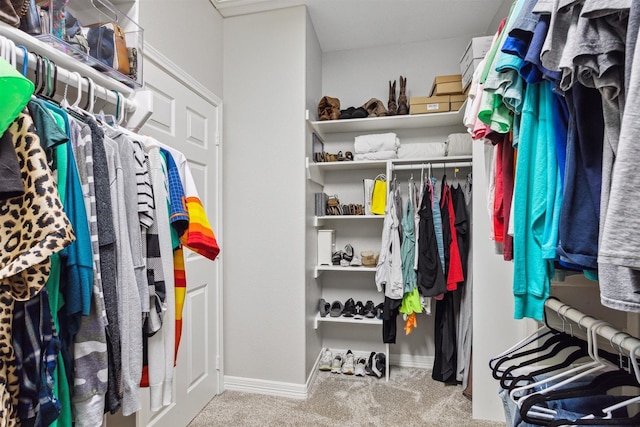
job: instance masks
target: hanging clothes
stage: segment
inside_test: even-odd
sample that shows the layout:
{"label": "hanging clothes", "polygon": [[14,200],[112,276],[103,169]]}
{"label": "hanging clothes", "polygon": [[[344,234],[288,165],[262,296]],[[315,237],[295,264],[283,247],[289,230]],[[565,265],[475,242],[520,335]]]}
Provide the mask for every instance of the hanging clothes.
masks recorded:
{"label": "hanging clothes", "polygon": [[432,373],[432,379],[443,382],[447,384],[457,384],[456,374],[457,370],[456,327],[455,322],[453,293],[447,291],[441,300],[436,301],[434,332],[435,350],[434,363]]}
{"label": "hanging clothes", "polygon": [[[2,359],[2,368],[0,372],[0,418],[7,420],[7,425],[17,425],[18,386],[19,382],[16,362],[11,341],[14,300],[27,300],[39,292],[45,284],[51,271],[51,255],[62,250],[76,238],[70,222],[63,209],[50,172],[47,166],[46,157],[34,128],[33,121],[25,109],[6,131],[10,134],[21,168],[21,173],[23,177],[24,195],[7,201],[0,201],[0,218],[8,230],[16,230],[12,233],[0,236],[0,245],[3,249],[3,260],[0,272],[0,286],[5,294],[11,296],[0,301],[3,320],[0,324],[0,330],[6,339],[3,344]],[[16,232],[21,234],[23,244],[16,245]],[[25,235],[26,229],[38,234]]]}
{"label": "hanging clothes", "polygon": [[422,295],[428,297],[437,296],[446,293],[446,280],[438,251],[438,247],[436,239],[436,230],[434,226],[433,206],[433,187],[427,184],[425,187],[419,212],[420,217],[419,232],[419,250],[417,276],[417,285]]}

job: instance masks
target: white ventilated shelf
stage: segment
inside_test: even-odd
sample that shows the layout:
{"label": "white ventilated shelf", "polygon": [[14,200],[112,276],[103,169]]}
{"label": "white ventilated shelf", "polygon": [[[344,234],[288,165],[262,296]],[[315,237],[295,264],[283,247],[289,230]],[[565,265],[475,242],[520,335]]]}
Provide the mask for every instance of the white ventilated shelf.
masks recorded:
{"label": "white ventilated shelf", "polygon": [[314,217],[314,226],[318,227],[323,225],[325,221],[337,221],[346,220],[350,221],[369,220],[377,220],[384,219],[384,215],[331,215],[327,216],[318,216]]}
{"label": "white ventilated shelf", "polygon": [[317,121],[310,121],[309,124],[313,130],[320,138],[324,138],[327,134],[355,132],[365,132],[396,131],[400,129],[413,129],[437,127],[458,126],[463,126],[465,103],[458,111],[428,114],[408,115],[384,117],[356,119]]}
{"label": "white ventilated shelf", "polygon": [[317,312],[314,324],[315,329],[319,328],[318,327],[319,323],[323,322],[334,323],[362,324],[373,325],[382,325],[382,320],[377,318],[366,318],[357,319],[353,317],[350,318],[342,316],[336,317],[332,317],[328,314],[324,317],[321,316],[319,312],[318,314]]}
{"label": "white ventilated shelf", "polygon": [[321,265],[315,267],[315,272],[314,277],[317,278],[325,271],[332,271],[353,273],[354,272],[375,272],[377,267],[366,267],[362,266],[358,267],[351,267],[333,266],[329,266]]}

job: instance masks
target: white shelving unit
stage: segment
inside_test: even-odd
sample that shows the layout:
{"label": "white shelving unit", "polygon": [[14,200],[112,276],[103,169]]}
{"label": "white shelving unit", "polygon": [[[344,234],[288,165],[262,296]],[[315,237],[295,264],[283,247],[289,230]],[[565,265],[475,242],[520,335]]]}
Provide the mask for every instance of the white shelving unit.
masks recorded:
{"label": "white shelving unit", "polygon": [[[308,129],[325,143],[324,151],[337,153],[328,144],[339,142],[343,144],[340,148],[344,152],[344,142],[351,140],[356,134],[391,132],[396,132],[401,137],[403,130],[415,136],[421,129],[442,128],[443,139],[452,128],[459,126],[461,131],[465,106],[458,111],[442,113],[328,121],[311,121],[309,111],[306,116]],[[334,189],[344,189],[352,184],[362,186],[358,176],[371,177],[377,174],[386,174],[389,179],[397,171],[417,170],[431,168],[435,169],[465,167],[470,167],[472,156],[463,156],[414,159],[404,159],[361,161],[315,162],[310,158],[305,159],[307,178],[321,186],[327,194],[335,194]],[[352,238],[354,232],[362,238],[365,234],[369,245],[373,238],[381,238],[376,234],[380,229],[384,215],[338,216],[317,216],[312,220],[315,227],[325,226],[339,230],[342,237]],[[312,267],[319,286],[323,287],[327,284],[334,284],[333,280],[338,280],[343,289],[349,289],[349,283],[366,283],[364,278],[354,273],[375,273],[376,267],[349,267],[318,265]],[[317,329],[322,323],[339,323],[340,327],[351,328],[368,326],[382,327],[382,319],[359,319],[340,317],[322,317],[316,312],[313,325]],[[387,362],[386,373],[387,381],[389,377],[389,343],[384,344]],[[365,343],[354,343],[354,347],[365,347]],[[324,272],[332,272],[331,276],[321,277]],[[370,289],[358,292],[373,292]],[[328,294],[321,292],[325,299]]]}

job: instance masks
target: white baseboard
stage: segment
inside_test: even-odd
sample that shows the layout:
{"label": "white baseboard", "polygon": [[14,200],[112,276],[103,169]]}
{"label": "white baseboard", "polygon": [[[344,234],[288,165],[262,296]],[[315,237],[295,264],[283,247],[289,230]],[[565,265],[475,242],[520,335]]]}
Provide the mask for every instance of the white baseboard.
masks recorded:
{"label": "white baseboard", "polygon": [[[320,352],[313,366],[305,384],[298,384],[240,377],[224,375],[224,389],[243,392],[277,396],[300,399],[306,399],[311,386],[315,380],[318,372],[318,367],[322,353]],[[407,354],[390,354],[390,364],[396,366],[412,368],[432,369],[434,361],[434,356],[418,356]]]}
{"label": "white baseboard", "polygon": [[434,356],[419,356],[407,354],[390,354],[390,364],[396,366],[411,368],[429,369],[433,369],[434,360]]}
{"label": "white baseboard", "polygon": [[243,392],[277,396],[300,399],[306,399],[308,396],[308,384],[298,384],[275,381],[230,376],[224,375],[224,386],[225,390],[230,390]]}

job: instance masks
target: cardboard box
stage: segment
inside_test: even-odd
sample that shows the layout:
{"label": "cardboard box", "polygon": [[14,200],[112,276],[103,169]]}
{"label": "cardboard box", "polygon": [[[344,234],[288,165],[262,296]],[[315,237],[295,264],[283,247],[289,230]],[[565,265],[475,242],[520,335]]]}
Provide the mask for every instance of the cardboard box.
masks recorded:
{"label": "cardboard box", "polygon": [[450,102],[463,102],[466,100],[467,96],[467,94],[462,94],[460,95],[450,95]]}
{"label": "cardboard box", "polygon": [[465,72],[462,76],[462,86],[464,90],[465,91],[466,91],[470,84],[472,80],[474,72],[480,63],[481,63],[482,59],[474,59],[469,66],[465,71]]}
{"label": "cardboard box", "polygon": [[461,108],[464,103],[464,101],[460,102],[459,101],[457,102],[450,102],[450,110],[453,111],[457,111]]}
{"label": "cardboard box", "polygon": [[433,82],[430,94],[430,96],[439,96],[460,93],[462,93],[462,89],[461,85],[462,75],[460,74],[456,74],[454,75],[450,75],[436,76]]}
{"label": "cardboard box", "polygon": [[432,92],[431,96],[437,96],[457,94],[462,94],[463,92],[462,81],[451,82],[438,84],[437,84]]}
{"label": "cardboard box", "polygon": [[[450,111],[450,96],[436,96],[432,97],[416,97],[410,99],[410,115],[421,114],[435,113],[442,112],[446,112]],[[418,103],[416,101],[425,101]],[[415,102],[411,102],[412,99]]]}
{"label": "cardboard box", "polygon": [[493,38],[493,36],[486,36],[484,37],[477,37],[472,39],[467,46],[463,55],[460,60],[460,68],[462,75],[474,59],[482,59],[487,53],[490,49]]}

